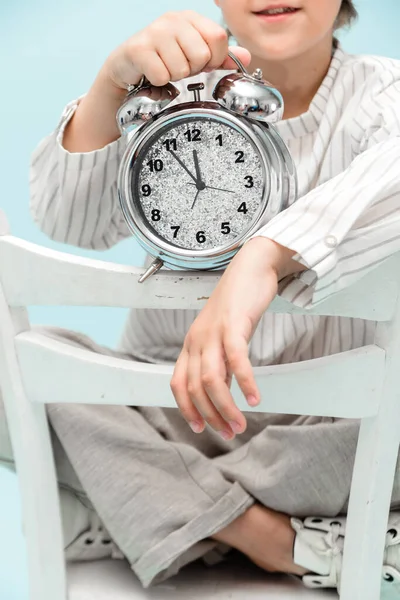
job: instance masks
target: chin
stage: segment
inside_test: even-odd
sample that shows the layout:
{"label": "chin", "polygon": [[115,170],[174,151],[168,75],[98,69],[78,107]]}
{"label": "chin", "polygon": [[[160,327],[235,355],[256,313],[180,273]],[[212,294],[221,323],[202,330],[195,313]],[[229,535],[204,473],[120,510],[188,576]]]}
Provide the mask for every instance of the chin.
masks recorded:
{"label": "chin", "polygon": [[259,47],[254,47],[252,54],[261,58],[262,59],[270,61],[284,61],[292,59],[302,53],[302,49],[298,45],[294,45],[292,40],[288,44],[283,41],[274,44],[270,42],[261,43],[257,45]]}
{"label": "chin", "polygon": [[251,42],[246,46],[253,55],[265,60],[272,61],[284,61],[291,60],[301,55],[309,49],[313,45],[310,41],[299,38],[297,39],[292,36],[275,36],[275,38],[270,36],[259,40],[251,40]]}

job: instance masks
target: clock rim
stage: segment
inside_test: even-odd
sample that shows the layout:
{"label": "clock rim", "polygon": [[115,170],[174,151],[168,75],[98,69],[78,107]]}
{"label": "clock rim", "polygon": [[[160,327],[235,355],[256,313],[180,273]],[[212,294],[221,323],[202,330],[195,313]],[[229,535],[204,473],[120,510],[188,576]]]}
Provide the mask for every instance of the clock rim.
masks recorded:
{"label": "clock rim", "polygon": [[[220,268],[227,264],[240,248],[259,228],[260,224],[269,220],[284,208],[286,201],[282,194],[279,199],[280,209],[268,215],[271,196],[277,195],[282,186],[278,176],[277,163],[282,160],[282,155],[288,156],[288,151],[283,141],[270,125],[248,120],[225,109],[215,102],[188,102],[167,109],[130,134],[130,139],[121,162],[118,179],[118,193],[121,209],[130,230],[147,253],[162,260],[173,268],[194,268],[205,269]],[[132,197],[131,186],[132,164],[149,138],[157,132],[161,135],[161,130],[166,126],[196,116],[200,118],[211,118],[235,128],[248,139],[259,156],[263,173],[263,190],[259,208],[251,223],[240,236],[230,243],[208,249],[186,249],[175,245],[160,236],[155,235],[135,206],[135,201]],[[280,154],[274,146],[279,145]],[[265,135],[269,131],[272,136]]]}
{"label": "clock rim", "polygon": [[[136,213],[140,219],[140,223],[144,223],[144,228],[148,231],[152,232],[158,243],[162,242],[170,245],[174,248],[201,256],[206,255],[211,251],[220,252],[230,251],[236,241],[240,241],[249,229],[258,218],[263,209],[264,199],[269,192],[270,177],[265,177],[263,172],[261,173],[262,181],[262,188],[256,196],[256,205],[254,213],[244,226],[239,228],[239,234],[222,243],[212,245],[207,248],[201,247],[190,248],[184,245],[180,245],[158,233],[157,229],[151,222],[144,211],[140,180],[143,173],[144,164],[148,159],[148,154],[152,147],[164,136],[177,127],[185,126],[190,127],[195,126],[202,127],[202,121],[212,121],[214,125],[220,123],[222,127],[228,127],[235,132],[238,137],[242,137],[254,153],[254,159],[262,165],[262,157],[259,147],[243,133],[243,129],[226,122],[204,115],[199,116],[198,112],[176,119],[172,119],[143,140],[137,150],[129,171],[130,180],[131,202]],[[258,170],[258,178],[260,173]]]}

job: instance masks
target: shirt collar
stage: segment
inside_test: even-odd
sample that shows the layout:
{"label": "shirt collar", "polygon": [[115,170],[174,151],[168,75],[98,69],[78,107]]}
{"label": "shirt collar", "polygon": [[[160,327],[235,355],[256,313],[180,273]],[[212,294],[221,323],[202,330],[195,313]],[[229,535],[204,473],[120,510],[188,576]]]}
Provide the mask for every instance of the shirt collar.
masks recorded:
{"label": "shirt collar", "polygon": [[280,121],[274,125],[281,136],[286,140],[293,138],[300,137],[315,132],[318,128],[325,110],[331,91],[339,71],[345,60],[347,55],[342,48],[339,42],[335,39],[332,55],[332,59],[327,73],[322,82],[309,107],[308,111],[296,117]]}

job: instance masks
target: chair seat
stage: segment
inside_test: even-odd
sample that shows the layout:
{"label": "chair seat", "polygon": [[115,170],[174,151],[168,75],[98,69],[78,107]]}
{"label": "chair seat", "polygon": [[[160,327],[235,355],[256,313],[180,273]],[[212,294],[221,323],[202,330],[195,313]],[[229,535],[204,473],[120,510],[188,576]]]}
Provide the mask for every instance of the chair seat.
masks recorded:
{"label": "chair seat", "polygon": [[338,597],[335,590],[307,590],[297,579],[285,576],[266,575],[263,571],[247,563],[228,562],[209,568],[199,562],[184,569],[175,577],[163,583],[146,590],[143,589],[126,562],[106,560],[88,563],[75,563],[68,566],[69,600],[269,600],[332,600]]}

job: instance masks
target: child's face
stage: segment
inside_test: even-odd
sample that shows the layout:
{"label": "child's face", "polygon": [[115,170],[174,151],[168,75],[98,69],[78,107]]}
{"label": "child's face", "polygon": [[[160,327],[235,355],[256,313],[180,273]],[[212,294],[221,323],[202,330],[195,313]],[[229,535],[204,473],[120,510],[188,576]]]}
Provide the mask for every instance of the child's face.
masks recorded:
{"label": "child's face", "polygon": [[[262,59],[276,61],[281,61],[293,58],[315,47],[325,38],[331,38],[336,18],[340,10],[342,0],[215,0],[216,4],[221,8],[225,21],[233,35],[241,46],[245,47],[255,56]],[[269,16],[265,14],[265,10],[284,7],[297,10],[288,14],[276,16]]]}

